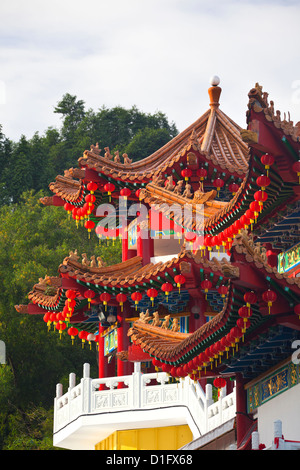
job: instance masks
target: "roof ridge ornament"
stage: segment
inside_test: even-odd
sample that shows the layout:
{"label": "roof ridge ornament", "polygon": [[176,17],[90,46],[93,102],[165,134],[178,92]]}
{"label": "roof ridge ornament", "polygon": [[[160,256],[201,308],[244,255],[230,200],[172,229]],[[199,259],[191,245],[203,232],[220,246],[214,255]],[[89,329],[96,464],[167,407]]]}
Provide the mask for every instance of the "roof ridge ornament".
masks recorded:
{"label": "roof ridge ornament", "polygon": [[210,82],[212,86],[208,89],[208,93],[210,98],[210,107],[213,108],[218,108],[219,106],[219,100],[222,89],[218,86],[220,82],[220,78],[215,75],[211,77]]}

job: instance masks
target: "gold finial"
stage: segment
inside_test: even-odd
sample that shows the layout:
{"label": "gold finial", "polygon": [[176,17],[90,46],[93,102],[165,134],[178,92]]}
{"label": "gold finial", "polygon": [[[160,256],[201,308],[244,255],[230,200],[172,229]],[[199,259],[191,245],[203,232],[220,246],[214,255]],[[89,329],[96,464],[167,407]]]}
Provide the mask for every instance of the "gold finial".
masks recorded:
{"label": "gold finial", "polygon": [[210,98],[210,106],[214,108],[220,107],[219,106],[219,99],[222,89],[218,86],[220,82],[220,81],[219,77],[215,75],[211,78],[210,83],[212,86],[208,89],[208,93]]}

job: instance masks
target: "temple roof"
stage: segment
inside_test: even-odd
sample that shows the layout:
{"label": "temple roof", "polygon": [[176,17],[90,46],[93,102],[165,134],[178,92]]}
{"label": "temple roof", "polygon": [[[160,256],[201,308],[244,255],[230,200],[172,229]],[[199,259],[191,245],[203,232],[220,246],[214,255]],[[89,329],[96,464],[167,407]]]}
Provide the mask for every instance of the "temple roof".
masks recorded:
{"label": "temple roof", "polygon": [[[240,133],[242,129],[219,109],[219,97],[222,89],[217,86],[213,86],[208,90],[210,98],[210,108],[191,125],[158,150],[142,160],[132,161],[125,153],[122,157],[125,163],[122,163],[118,152],[113,156],[107,146],[101,155],[101,149],[93,145],[90,150],[86,150],[78,160],[79,167],[77,172],[72,168],[66,171],[65,176],[57,176],[55,181],[49,185],[50,190],[61,199],[72,203],[80,202],[82,193],[84,189],[84,182],[93,176],[103,185],[109,180],[117,181],[121,184],[146,184],[160,174],[180,174],[182,164],[191,159],[198,158],[198,164],[209,163],[215,171],[224,172],[228,175],[233,175],[243,178],[248,168],[249,153],[247,144],[242,139]],[[48,197],[41,201],[46,204],[53,204],[53,200]]]}

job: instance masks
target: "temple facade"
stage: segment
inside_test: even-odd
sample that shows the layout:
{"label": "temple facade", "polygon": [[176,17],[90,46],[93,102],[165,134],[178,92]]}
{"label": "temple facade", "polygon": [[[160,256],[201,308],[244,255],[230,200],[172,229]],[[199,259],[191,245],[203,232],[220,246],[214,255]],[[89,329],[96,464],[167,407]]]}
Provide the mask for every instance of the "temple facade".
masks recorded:
{"label": "temple facade", "polygon": [[[58,268],[58,276],[36,284],[28,296],[31,303],[15,307],[20,313],[41,314],[48,325],[53,325],[62,334],[69,334],[73,342],[88,342],[96,346],[99,356],[99,376],[91,379],[88,364],[83,364],[83,375],[79,382],[71,372],[68,391],[57,385],[54,416],[54,446],[71,449],[120,450],[124,449],[179,450],[232,449],[247,450],[300,448],[299,400],[300,386],[300,310],[299,271],[300,253],[299,220],[300,172],[299,149],[300,126],[280,114],[258,83],[250,90],[245,128],[238,127],[220,108],[221,89],[215,76],[209,89],[209,109],[194,123],[153,154],[142,160],[93,145],[78,161],[78,167],[69,169],[49,185],[52,195],[40,201],[45,205],[61,206],[72,215],[74,225],[82,220],[90,236],[97,236],[102,243],[119,241],[122,245],[122,259],[118,264],[105,266],[102,260],[71,252]],[[49,284],[54,288],[49,296]]]}

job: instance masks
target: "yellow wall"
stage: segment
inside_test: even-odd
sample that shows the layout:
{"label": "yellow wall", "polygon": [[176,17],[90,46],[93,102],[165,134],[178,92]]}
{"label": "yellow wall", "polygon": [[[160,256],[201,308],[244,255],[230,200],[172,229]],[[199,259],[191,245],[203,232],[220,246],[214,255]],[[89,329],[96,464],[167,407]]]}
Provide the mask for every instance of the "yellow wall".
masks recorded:
{"label": "yellow wall", "polygon": [[117,431],[112,434],[100,442],[95,446],[95,450],[176,450],[193,440],[193,437],[188,425],[183,425],[179,426],[175,426],[152,428],[137,429],[131,430]]}

